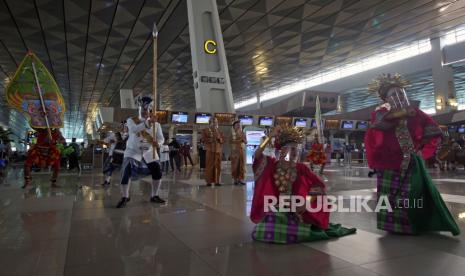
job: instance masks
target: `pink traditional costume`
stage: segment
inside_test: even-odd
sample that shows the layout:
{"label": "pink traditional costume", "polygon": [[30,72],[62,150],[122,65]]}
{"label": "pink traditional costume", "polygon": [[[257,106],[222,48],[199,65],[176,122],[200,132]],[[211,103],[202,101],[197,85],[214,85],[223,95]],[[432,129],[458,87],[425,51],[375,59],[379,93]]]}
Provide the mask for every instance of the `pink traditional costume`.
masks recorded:
{"label": "pink traditional costume", "polygon": [[410,106],[403,87],[407,84],[399,75],[382,75],[371,85],[370,90],[378,93],[381,98],[385,103],[376,109],[372,114],[370,129],[366,133],[365,140],[366,150],[369,167],[377,170],[377,191],[378,201],[381,197],[386,198],[393,210],[382,210],[377,213],[378,228],[386,231],[407,234],[417,234],[428,231],[448,231],[457,236],[460,231],[425,168],[424,159],[428,159],[434,154],[443,134],[438,126],[429,116],[418,109]]}
{"label": "pink traditional costume", "polygon": [[[327,239],[353,233],[357,230],[344,228],[339,225],[334,225],[329,223],[329,212],[325,212],[323,209],[311,212],[307,210],[303,210],[299,212],[265,212],[265,197],[276,197],[288,195],[297,196],[310,200],[310,206],[315,210],[317,206],[317,197],[320,197],[320,203],[323,201],[325,192],[325,185],[305,164],[285,161],[281,158],[279,160],[273,157],[265,156],[262,152],[254,158],[253,168],[255,179],[255,186],[250,217],[253,222],[257,224],[253,232],[253,239],[259,241],[284,244]],[[278,147],[287,147],[289,144],[302,142],[297,136],[298,129],[288,127],[281,131],[281,135],[278,139]],[[267,143],[261,147],[261,151]]]}

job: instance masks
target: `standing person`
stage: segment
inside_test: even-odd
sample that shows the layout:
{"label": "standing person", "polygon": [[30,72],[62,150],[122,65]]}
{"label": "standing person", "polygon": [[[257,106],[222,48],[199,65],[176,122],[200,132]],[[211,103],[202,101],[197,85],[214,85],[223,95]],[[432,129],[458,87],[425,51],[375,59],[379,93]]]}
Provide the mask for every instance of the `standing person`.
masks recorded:
{"label": "standing person", "polygon": [[206,148],[206,169],[205,173],[206,185],[209,186],[215,185],[216,186],[222,186],[219,182],[221,171],[222,145],[224,141],[223,133],[218,129],[218,120],[212,116],[209,121],[209,127],[202,131],[202,138],[205,144]]}
{"label": "standing person", "polygon": [[[370,86],[369,90],[377,93],[383,102],[371,115],[371,125],[366,134],[365,143],[369,167],[377,170],[377,193],[378,201],[382,200],[392,206],[392,210],[384,209],[377,213],[377,225],[378,229],[396,233],[409,234],[418,234],[429,231],[449,231],[454,235],[458,235],[460,231],[426,169],[423,159],[428,159],[433,155],[442,136],[442,132],[435,121],[419,109],[410,105],[404,88],[407,83],[399,74],[394,75],[381,75]],[[421,200],[421,207],[418,206]]]}
{"label": "standing person", "polygon": [[344,143],[344,154],[346,162],[349,166],[350,168],[352,164],[352,153],[354,149],[353,145],[352,145],[349,143]]}
{"label": "standing person", "polygon": [[325,151],[326,159],[326,164],[331,164],[331,157],[332,151],[332,147],[330,142],[327,142],[324,150]]}
{"label": "standing person", "polygon": [[449,146],[450,152],[447,158],[448,164],[447,170],[449,170],[449,165],[451,170],[456,170],[457,162],[457,155],[462,149],[460,145],[452,137],[449,142]]}
{"label": "standing person", "polygon": [[4,176],[3,175],[3,172],[6,167],[8,162],[7,147],[7,141],[2,141],[4,140],[0,139],[0,177]]}
{"label": "standing person", "polygon": [[245,146],[247,143],[246,137],[241,128],[241,124],[239,120],[238,120],[233,123],[232,127],[233,127],[232,135],[230,143],[231,143],[231,173],[234,180],[234,185],[247,185],[244,181],[245,177]]}
{"label": "standing person", "polygon": [[190,146],[186,141],[182,147],[182,154],[184,161],[185,167],[187,167],[187,161],[188,159],[190,163],[192,167],[193,166],[193,162],[191,156],[191,148]]}
{"label": "standing person", "polygon": [[124,156],[124,151],[126,147],[126,141],[122,137],[121,133],[117,131],[114,135],[111,131],[104,140],[103,142],[109,146],[109,155],[105,161],[104,168],[103,172],[105,176],[105,180],[103,186],[110,185],[111,181],[112,173],[116,168],[121,166]]}
{"label": "standing person", "polygon": [[172,138],[172,142],[169,143],[169,148],[170,150],[169,154],[170,162],[172,171],[174,172],[175,168],[174,169],[175,165],[178,172],[181,172],[181,158],[180,153],[181,147],[176,138]]}
{"label": "standing person", "polygon": [[201,171],[205,169],[206,161],[206,153],[205,146],[202,139],[200,139],[200,142],[198,144],[199,164],[199,166]]}
{"label": "standing person", "polygon": [[169,154],[170,150],[167,141],[165,141],[165,142],[160,148],[160,159],[162,170],[163,172],[168,173],[169,169]]}
{"label": "standing person", "polygon": [[[161,126],[156,120],[156,116],[151,114],[152,109],[151,107],[152,99],[149,97],[143,97],[138,99],[139,111],[139,116],[127,119],[128,138],[126,146],[122,168],[122,174],[120,186],[122,197],[115,208],[123,208],[130,200],[129,192],[131,181],[137,174],[137,172],[141,166],[141,162],[145,163],[152,177],[151,194],[150,201],[156,203],[164,203],[165,201],[159,197],[159,192],[160,182],[162,175],[160,165],[158,161],[159,159],[156,148],[164,143],[164,139]],[[156,130],[156,137],[153,137],[153,130],[154,126]]]}
{"label": "standing person", "polygon": [[[349,229],[329,223],[329,212],[323,208],[315,208],[325,197],[326,189],[325,185],[318,176],[311,172],[307,166],[299,161],[299,152],[303,137],[302,132],[293,127],[277,127],[269,135],[255,152],[253,166],[255,185],[250,215],[252,222],[256,224],[252,236],[254,240],[271,243],[288,244],[321,240],[348,235],[356,232],[355,228]],[[281,200],[281,196],[285,197],[294,196],[305,199],[310,197],[310,206],[315,211],[309,211],[305,207],[292,211],[284,212],[279,210],[266,212],[265,204],[272,198],[277,202]],[[276,146],[280,151],[278,159],[263,154],[264,149],[273,137],[276,137]]]}
{"label": "standing person", "polygon": [[68,170],[72,170],[76,168],[77,168],[78,172],[80,171],[79,165],[80,147],[77,143],[76,140],[76,138],[72,138],[72,142],[68,145],[73,148],[73,152],[69,155],[69,166]]}
{"label": "standing person", "polygon": [[105,138],[100,142],[97,143],[102,144],[103,144],[107,146],[108,150],[108,155],[104,162],[103,169],[103,173],[105,176],[105,180],[103,184],[102,183],[103,186],[110,185],[111,177],[113,171],[112,160],[113,153],[116,145],[116,135],[112,132],[108,132]]}

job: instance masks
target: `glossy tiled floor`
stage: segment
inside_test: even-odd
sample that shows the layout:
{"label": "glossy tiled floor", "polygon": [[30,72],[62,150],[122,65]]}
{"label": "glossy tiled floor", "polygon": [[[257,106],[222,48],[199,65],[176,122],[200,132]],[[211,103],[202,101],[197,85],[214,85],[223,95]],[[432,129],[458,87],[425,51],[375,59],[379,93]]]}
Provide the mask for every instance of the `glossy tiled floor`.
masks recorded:
{"label": "glossy tiled floor", "polygon": [[[148,202],[149,184],[145,179],[136,182],[131,189],[132,199],[125,209],[114,209],[119,197],[118,185],[113,185],[108,189],[101,188],[103,177],[99,171],[76,173],[63,173],[59,179],[62,188],[50,190],[48,186],[49,175],[45,173],[34,173],[33,186],[26,190],[19,189],[22,183],[22,170],[12,167],[0,185],[0,275],[67,275],[184,275],[383,275],[465,275],[465,235],[454,237],[447,233],[412,236],[390,235],[376,229],[376,219],[374,213],[332,213],[332,221],[359,228],[357,234],[335,240],[287,246],[258,243],[251,240],[253,225],[248,219],[253,188],[252,175],[248,175],[249,182],[245,188],[228,185],[217,188],[207,188],[202,186],[201,174],[195,169],[189,168],[178,174],[169,174],[164,177],[161,196],[167,199],[167,204],[160,206]],[[333,166],[327,172],[329,193],[337,195],[373,195],[375,180],[366,177],[367,169],[360,167],[344,168]],[[465,230],[465,172],[461,170],[453,173],[440,173],[432,170],[432,175],[462,230]],[[229,174],[224,173],[222,179],[225,184],[231,183]],[[119,173],[115,173],[113,183],[118,183]]]}

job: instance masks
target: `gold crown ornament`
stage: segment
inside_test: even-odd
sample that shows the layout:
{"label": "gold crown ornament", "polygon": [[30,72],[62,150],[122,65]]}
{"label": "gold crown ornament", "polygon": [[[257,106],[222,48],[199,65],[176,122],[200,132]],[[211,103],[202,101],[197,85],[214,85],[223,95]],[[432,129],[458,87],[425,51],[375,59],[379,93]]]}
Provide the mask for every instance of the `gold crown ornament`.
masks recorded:
{"label": "gold crown ornament", "polygon": [[378,93],[378,94],[381,98],[385,98],[386,94],[391,87],[397,87],[404,88],[410,84],[410,82],[402,77],[400,74],[396,73],[394,75],[388,74],[382,74],[380,75],[369,84],[368,89],[369,92]]}
{"label": "gold crown ornament", "polygon": [[304,133],[302,129],[296,127],[288,126],[280,126],[279,133],[276,138],[275,143],[276,148],[280,148],[290,144],[299,144],[303,142],[304,137]]}

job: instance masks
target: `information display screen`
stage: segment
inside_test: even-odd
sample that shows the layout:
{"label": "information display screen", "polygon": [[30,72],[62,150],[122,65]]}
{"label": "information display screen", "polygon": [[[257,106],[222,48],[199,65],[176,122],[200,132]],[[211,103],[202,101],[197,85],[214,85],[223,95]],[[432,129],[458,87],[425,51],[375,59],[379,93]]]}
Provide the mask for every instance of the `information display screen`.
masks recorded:
{"label": "information display screen", "polygon": [[344,129],[353,129],[354,127],[354,122],[352,121],[342,121],[341,124],[341,128]]}
{"label": "information display screen", "polygon": [[465,125],[460,125],[458,128],[457,132],[463,134],[465,133]]}
{"label": "information display screen", "polygon": [[367,129],[368,127],[368,122],[364,121],[359,121],[358,123],[357,121],[356,128],[356,129],[363,130],[363,129]]}
{"label": "information display screen", "polygon": [[171,116],[171,122],[175,124],[183,124],[188,122],[188,113],[186,112],[173,112]]}
{"label": "information display screen", "polygon": [[273,126],[273,117],[269,117],[263,116],[259,118],[259,125],[262,126]]}
{"label": "information display screen", "polygon": [[197,113],[195,117],[195,123],[198,124],[208,124],[209,122],[210,117],[211,119],[211,114],[209,113]]}
{"label": "information display screen", "polygon": [[240,121],[243,127],[244,126],[249,126],[253,124],[253,116],[247,115],[239,115],[238,118]]}
{"label": "information display screen", "polygon": [[294,121],[294,126],[299,127],[306,127],[307,125],[307,119],[303,118],[296,118]]}

